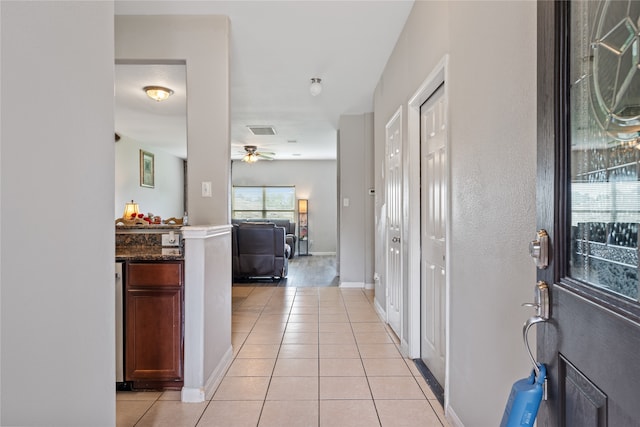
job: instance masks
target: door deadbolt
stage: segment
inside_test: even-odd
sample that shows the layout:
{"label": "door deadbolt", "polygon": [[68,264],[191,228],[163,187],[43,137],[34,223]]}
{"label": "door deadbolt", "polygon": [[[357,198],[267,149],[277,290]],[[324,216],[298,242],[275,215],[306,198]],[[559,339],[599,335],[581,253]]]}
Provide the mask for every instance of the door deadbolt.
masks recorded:
{"label": "door deadbolt", "polygon": [[549,236],[546,230],[542,229],[537,232],[536,239],[529,243],[529,250],[530,256],[534,259],[537,269],[544,269],[548,267],[549,259]]}

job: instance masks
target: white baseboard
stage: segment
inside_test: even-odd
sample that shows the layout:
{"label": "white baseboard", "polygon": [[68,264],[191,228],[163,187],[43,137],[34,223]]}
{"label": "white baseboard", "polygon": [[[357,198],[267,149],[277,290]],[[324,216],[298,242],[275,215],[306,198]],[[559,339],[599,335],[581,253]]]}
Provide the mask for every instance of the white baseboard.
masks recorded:
{"label": "white baseboard", "polygon": [[230,346],[218,365],[211,374],[207,380],[205,384],[205,396],[207,400],[211,400],[217,388],[224,377],[233,360],[233,347]]}
{"label": "white baseboard", "polygon": [[455,412],[451,407],[452,406],[447,406],[445,412],[445,417],[449,423],[452,427],[464,427],[463,423],[461,421]]}
{"label": "white baseboard", "polygon": [[315,252],[310,252],[310,255],[325,256],[335,256],[336,254],[336,252],[317,252],[313,251]]}
{"label": "white baseboard", "polygon": [[364,288],[368,290],[375,289],[375,284],[373,283],[365,283]]}
{"label": "white baseboard", "polygon": [[363,282],[340,282],[339,287],[344,288],[365,288],[365,283]]}
{"label": "white baseboard", "polygon": [[233,360],[233,348],[230,346],[218,365],[211,374],[207,380],[204,387],[200,388],[191,388],[183,387],[181,393],[181,402],[195,403],[202,402],[206,400],[211,400],[215,391],[222,380]]}
{"label": "white baseboard", "polygon": [[199,403],[205,401],[205,394],[203,388],[191,388],[183,387],[181,391],[181,401],[188,403]]}

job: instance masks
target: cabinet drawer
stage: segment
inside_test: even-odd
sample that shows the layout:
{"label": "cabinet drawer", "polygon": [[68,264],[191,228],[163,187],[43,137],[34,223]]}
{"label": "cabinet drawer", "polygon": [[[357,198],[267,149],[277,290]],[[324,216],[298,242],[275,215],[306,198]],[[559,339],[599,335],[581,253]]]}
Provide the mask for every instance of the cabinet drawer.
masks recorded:
{"label": "cabinet drawer", "polygon": [[181,286],[183,283],[183,261],[177,261],[175,262],[168,262],[154,263],[132,262],[128,264],[127,271],[126,284],[127,288],[133,287],[162,286]]}

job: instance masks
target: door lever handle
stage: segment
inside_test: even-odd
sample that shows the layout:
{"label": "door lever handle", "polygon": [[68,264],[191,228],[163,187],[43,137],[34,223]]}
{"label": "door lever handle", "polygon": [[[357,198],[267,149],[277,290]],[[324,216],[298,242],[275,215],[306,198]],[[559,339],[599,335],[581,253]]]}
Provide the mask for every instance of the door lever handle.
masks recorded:
{"label": "door lever handle", "polygon": [[536,308],[536,310],[540,308],[540,304],[534,303],[522,303],[521,306],[532,307]]}
{"label": "door lever handle", "polygon": [[550,310],[549,305],[549,291],[547,283],[543,281],[539,281],[534,290],[534,303],[524,303],[520,306],[532,307],[536,309],[536,317],[538,317],[545,321],[549,319]]}

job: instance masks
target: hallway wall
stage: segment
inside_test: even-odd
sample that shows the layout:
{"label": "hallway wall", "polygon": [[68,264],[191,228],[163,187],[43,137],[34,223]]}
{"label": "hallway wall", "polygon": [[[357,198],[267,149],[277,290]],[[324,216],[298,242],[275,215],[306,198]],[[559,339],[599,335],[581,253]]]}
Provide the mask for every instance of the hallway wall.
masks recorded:
{"label": "hallway wall", "polygon": [[[535,231],[536,137],[536,3],[532,1],[518,2],[458,1],[454,2],[416,2],[409,19],[377,87],[375,97],[376,193],[376,217],[383,215],[384,191],[381,166],[384,158],[384,126],[399,106],[404,105],[403,132],[406,152],[407,130],[406,107],[409,99],[446,53],[450,55],[449,69],[450,207],[451,228],[450,243],[449,358],[447,388],[447,410],[453,422],[469,426],[499,424],[512,382],[527,374],[530,369],[522,344],[521,326],[531,312],[519,305],[532,299],[535,271],[527,250],[527,244]],[[376,271],[383,271],[383,236],[378,235],[376,242]],[[376,288],[378,303],[384,307],[384,295]],[[409,236],[420,231],[407,229]],[[404,288],[405,304],[409,291]]]}
{"label": "hallway wall", "polygon": [[0,313],[0,391],[0,426],[115,426],[115,316],[114,299],[114,170],[113,55],[114,49],[113,2],[41,2],[1,1],[2,70],[1,91],[1,166]]}
{"label": "hallway wall", "polygon": [[342,115],[339,121],[339,141],[338,145],[339,181],[338,207],[340,220],[339,225],[339,246],[340,286],[349,287],[372,287],[374,270],[372,262],[373,258],[373,197],[369,193],[369,189],[373,188],[372,166],[373,162],[372,148],[373,138],[373,113]]}

